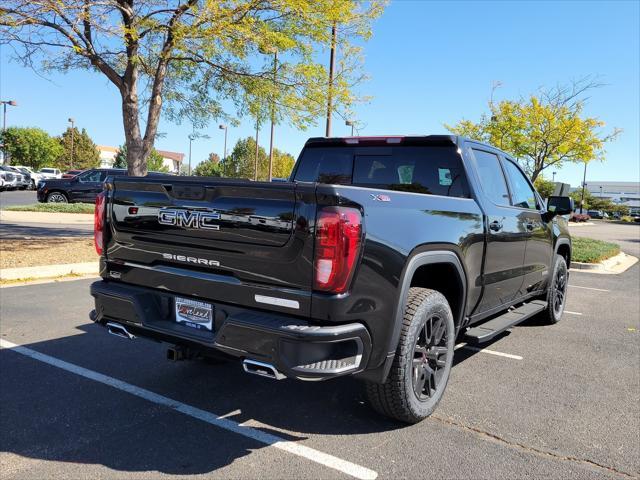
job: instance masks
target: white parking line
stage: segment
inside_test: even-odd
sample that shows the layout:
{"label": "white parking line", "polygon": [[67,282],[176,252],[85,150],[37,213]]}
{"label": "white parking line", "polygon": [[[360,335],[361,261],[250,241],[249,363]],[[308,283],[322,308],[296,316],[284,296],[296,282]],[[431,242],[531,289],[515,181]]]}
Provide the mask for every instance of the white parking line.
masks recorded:
{"label": "white parking line", "polygon": [[569,287],[578,288],[596,291],[605,292],[610,292],[610,290],[602,289],[597,288],[580,286],[574,285],[569,285]]}
{"label": "white parking line", "polygon": [[577,312],[576,312],[565,310],[564,313],[569,314],[576,315],[580,316],[584,314]]}
{"label": "white parking line", "polygon": [[460,343],[455,346],[455,350],[460,349],[458,348],[463,348],[479,352],[512,359],[517,360],[523,360],[523,357],[516,355],[506,353],[477,347],[467,345],[466,343]]}
{"label": "white parking line", "polygon": [[367,480],[373,480],[377,478],[377,472],[314,449],[253,428],[241,425],[236,422],[207,411],[194,407],[117,379],[35,351],[23,346],[17,345],[0,338],[0,348],[9,349],[15,352],[33,359],[106,385],[171,409],[215,426],[238,434],[270,446],[307,459],[358,479]]}

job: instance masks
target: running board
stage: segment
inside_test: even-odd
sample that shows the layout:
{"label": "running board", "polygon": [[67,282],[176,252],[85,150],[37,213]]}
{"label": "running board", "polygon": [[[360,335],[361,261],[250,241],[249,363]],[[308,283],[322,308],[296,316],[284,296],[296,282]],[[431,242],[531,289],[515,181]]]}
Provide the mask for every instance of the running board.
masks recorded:
{"label": "running board", "polygon": [[547,305],[547,301],[538,300],[534,300],[506,313],[487,322],[471,328],[464,333],[464,340],[470,343],[483,343],[489,341],[499,334],[546,309]]}

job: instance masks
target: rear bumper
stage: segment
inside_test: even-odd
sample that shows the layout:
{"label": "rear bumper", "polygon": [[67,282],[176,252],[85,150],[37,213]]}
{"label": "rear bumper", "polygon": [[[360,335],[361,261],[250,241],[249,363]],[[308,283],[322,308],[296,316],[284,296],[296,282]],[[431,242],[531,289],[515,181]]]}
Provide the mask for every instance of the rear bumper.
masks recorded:
{"label": "rear bumper", "polygon": [[313,325],[305,320],[290,316],[212,302],[214,309],[214,331],[197,330],[176,322],[174,308],[175,296],[167,292],[115,282],[102,280],[92,284],[91,293],[95,300],[95,310],[91,315],[92,320],[104,326],[109,322],[119,323],[134,335],[174,344],[188,346],[204,353],[208,351],[220,351],[240,358],[258,361],[272,365],[287,377],[305,380],[319,380],[361,372],[367,364],[371,350],[371,340],[367,329],[360,323],[330,326]]}

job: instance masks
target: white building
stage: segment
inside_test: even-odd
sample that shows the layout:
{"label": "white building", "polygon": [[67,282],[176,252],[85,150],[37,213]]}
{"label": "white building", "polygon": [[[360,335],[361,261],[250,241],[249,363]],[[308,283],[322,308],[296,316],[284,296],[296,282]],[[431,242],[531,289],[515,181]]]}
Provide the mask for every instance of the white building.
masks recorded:
{"label": "white building", "polygon": [[595,197],[610,199],[612,202],[629,207],[631,215],[635,215],[640,214],[640,182],[601,181],[588,181],[585,185],[587,190]]}
{"label": "white building", "polygon": [[[163,165],[167,168],[170,173],[178,174],[185,155],[183,153],[158,150],[157,151],[163,158]],[[100,153],[100,167],[104,168],[108,168],[112,167],[118,151],[117,147],[98,145],[97,147]]]}

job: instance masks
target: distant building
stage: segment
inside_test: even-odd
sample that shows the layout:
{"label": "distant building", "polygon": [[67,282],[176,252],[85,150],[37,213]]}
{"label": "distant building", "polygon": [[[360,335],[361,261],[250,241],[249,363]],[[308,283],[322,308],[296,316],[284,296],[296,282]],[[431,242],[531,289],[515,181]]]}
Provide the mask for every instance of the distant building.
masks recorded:
{"label": "distant building", "polygon": [[[180,168],[185,156],[183,153],[160,150],[156,150],[163,158],[163,165],[168,169],[170,173],[179,173]],[[97,147],[100,154],[100,166],[103,168],[109,168],[113,166],[118,149],[117,147],[98,145]]]}
{"label": "distant building", "polygon": [[588,181],[585,185],[587,190],[595,197],[609,199],[614,203],[627,206],[629,208],[632,215],[636,215],[640,214],[640,182],[598,181]]}

